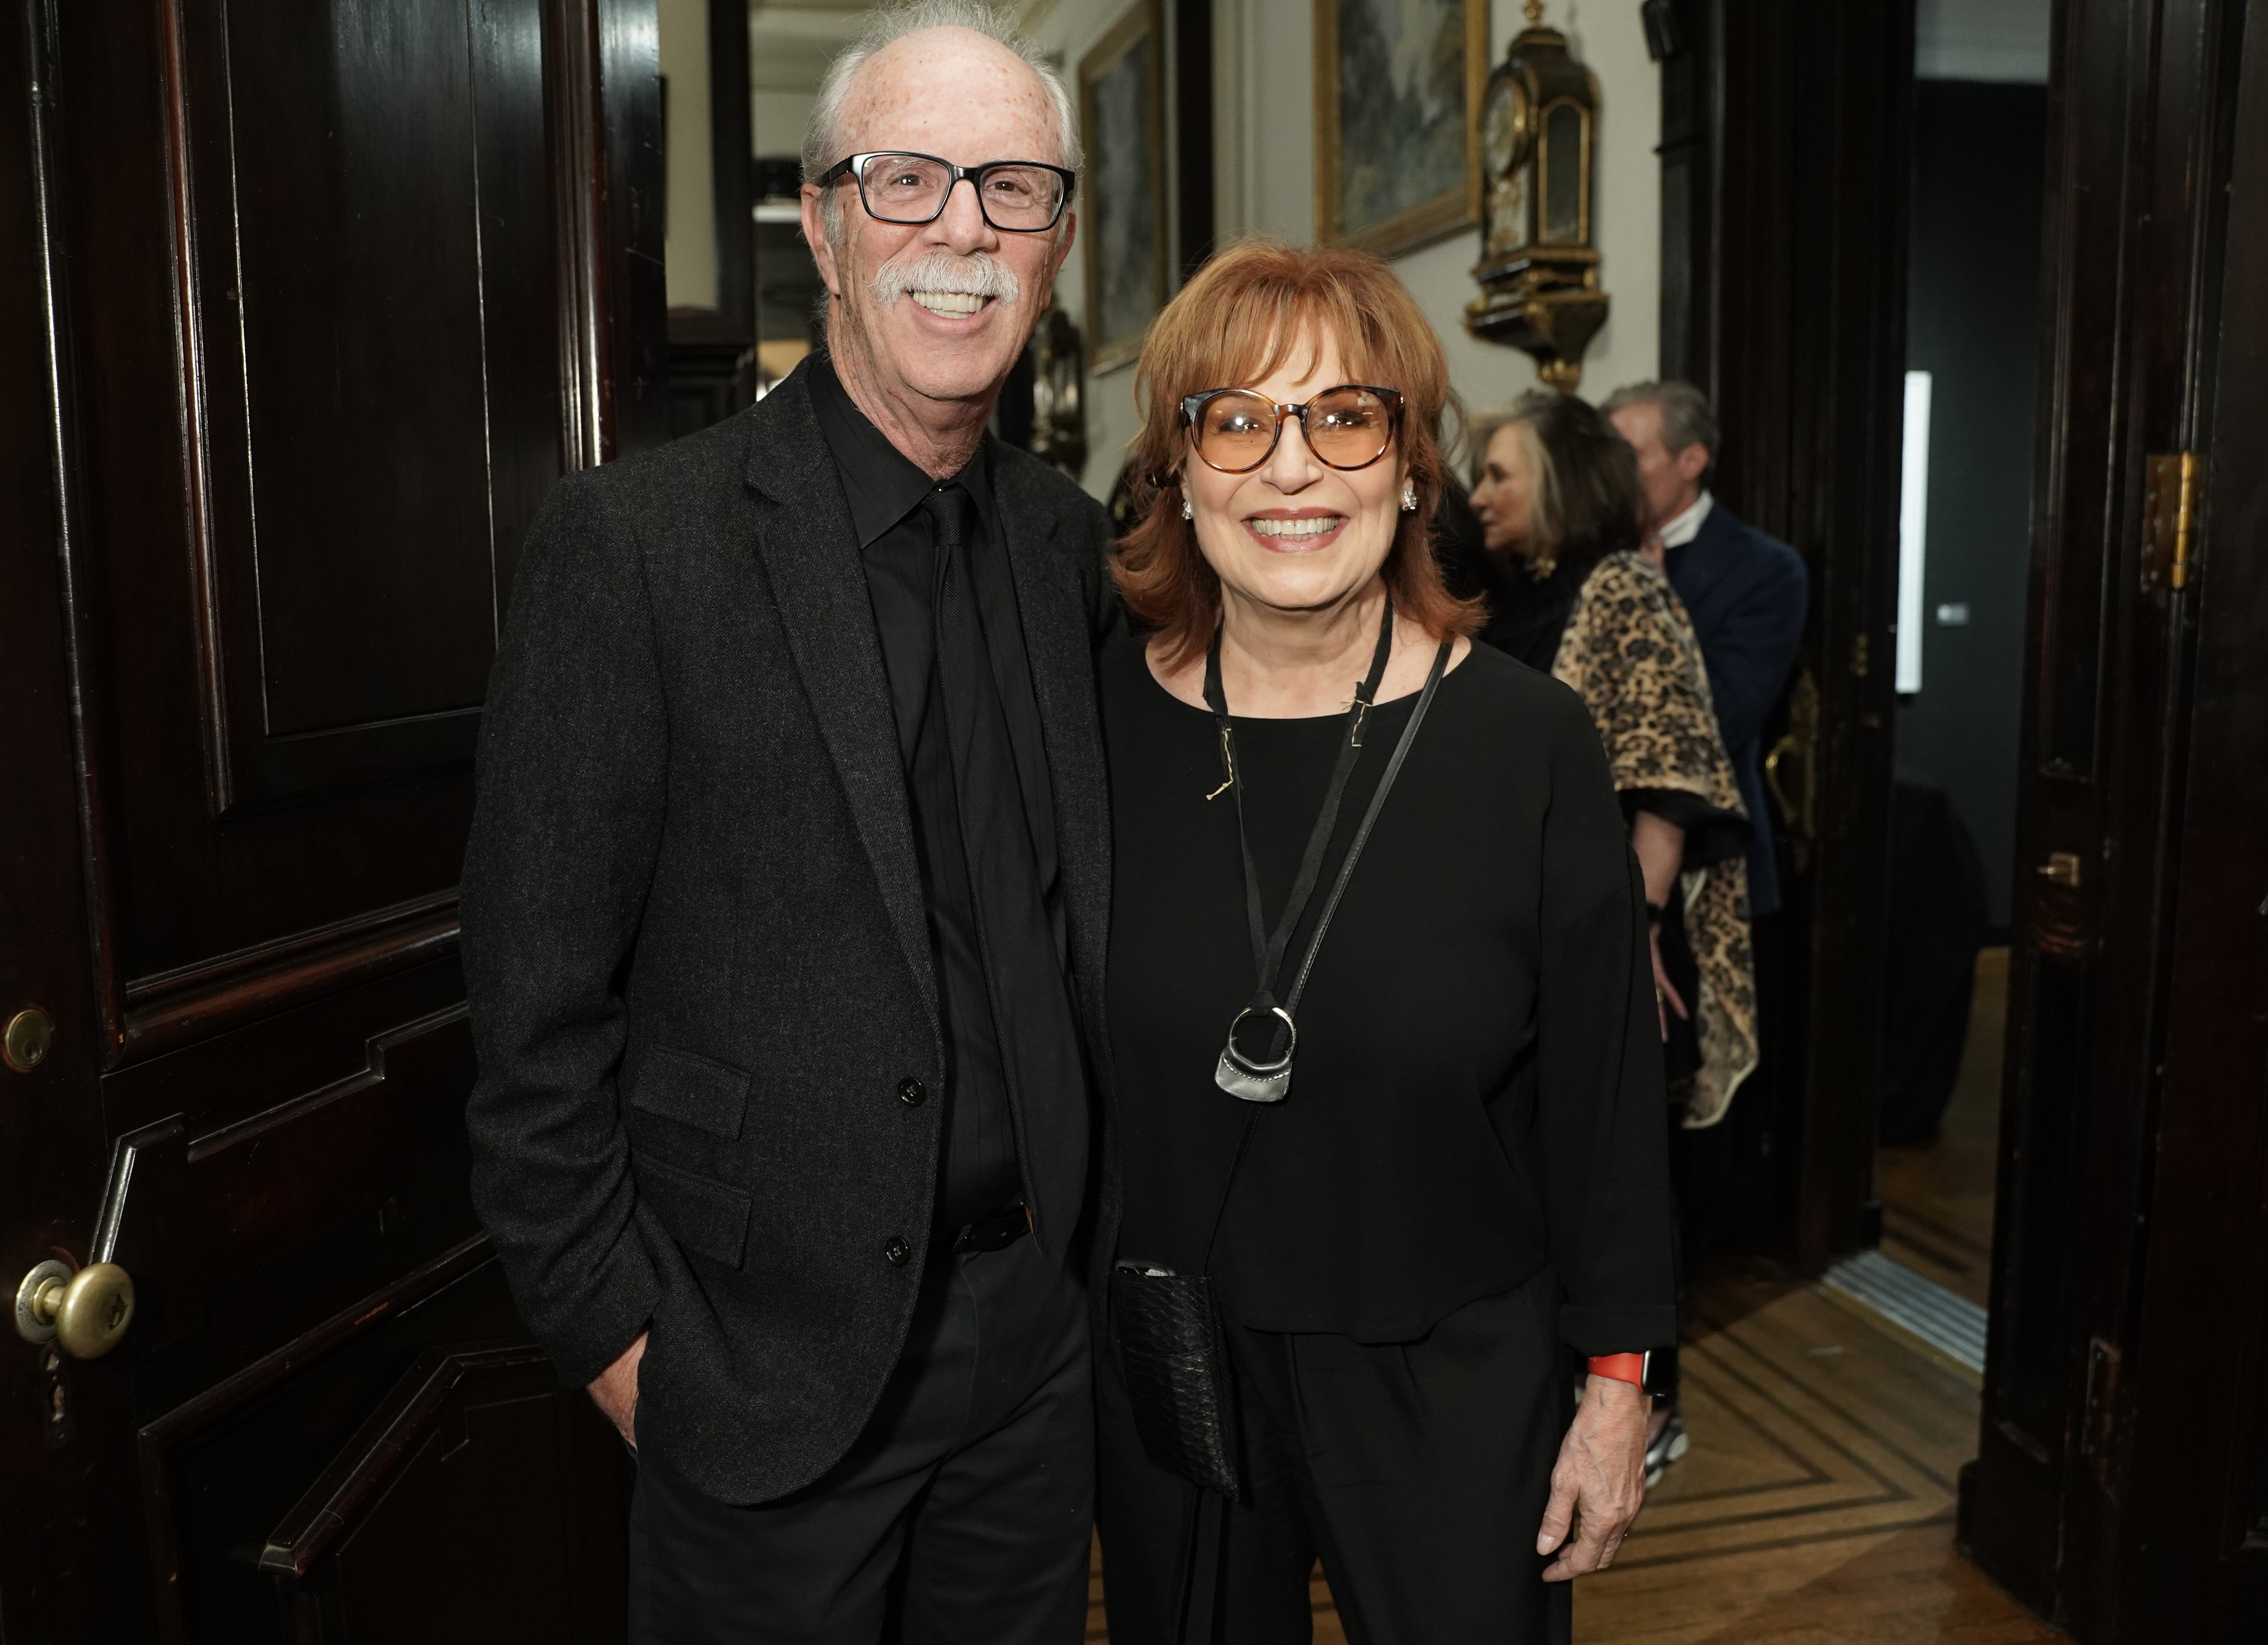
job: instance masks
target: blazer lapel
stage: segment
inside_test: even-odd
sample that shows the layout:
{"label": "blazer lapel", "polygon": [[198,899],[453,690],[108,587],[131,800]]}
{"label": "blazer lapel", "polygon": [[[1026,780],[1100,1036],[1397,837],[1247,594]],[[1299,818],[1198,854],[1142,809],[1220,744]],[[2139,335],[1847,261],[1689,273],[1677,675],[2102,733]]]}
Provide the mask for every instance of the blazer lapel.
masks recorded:
{"label": "blazer lapel", "polygon": [[758,551],[806,695],[849,801],[863,845],[874,868],[889,916],[934,1024],[940,1013],[909,808],[887,680],[853,525],[835,461],[819,427],[802,372],[788,378],[747,413],[752,423],[747,484],[777,504],[758,523]]}
{"label": "blazer lapel", "polygon": [[[1057,833],[1057,853],[1067,912],[1073,933],[1086,936],[1105,929],[1108,889],[1108,827],[1092,644],[1086,613],[1086,599],[1071,563],[1053,543],[1061,518],[1024,480],[1020,464],[1003,461],[994,470],[1000,525],[1015,590],[1049,772]],[[1092,978],[1100,955],[1079,952],[1077,970]]]}

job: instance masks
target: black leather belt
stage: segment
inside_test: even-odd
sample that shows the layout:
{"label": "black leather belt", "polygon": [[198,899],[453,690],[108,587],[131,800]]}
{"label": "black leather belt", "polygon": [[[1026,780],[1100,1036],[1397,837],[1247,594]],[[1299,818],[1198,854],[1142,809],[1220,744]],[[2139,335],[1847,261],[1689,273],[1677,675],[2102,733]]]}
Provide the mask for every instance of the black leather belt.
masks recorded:
{"label": "black leather belt", "polygon": [[1018,1205],[996,1215],[970,1223],[955,1230],[949,1247],[954,1254],[1002,1250],[1030,1232],[1031,1223],[1027,1207]]}

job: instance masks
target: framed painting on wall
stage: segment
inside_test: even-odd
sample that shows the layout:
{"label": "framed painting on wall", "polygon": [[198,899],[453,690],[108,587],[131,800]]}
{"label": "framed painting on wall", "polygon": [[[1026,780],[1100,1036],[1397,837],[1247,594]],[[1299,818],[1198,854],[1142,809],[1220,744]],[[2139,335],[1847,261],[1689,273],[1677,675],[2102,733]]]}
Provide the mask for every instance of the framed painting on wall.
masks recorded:
{"label": "framed painting on wall", "polygon": [[1318,240],[1347,243],[1389,258],[1438,240],[1478,222],[1482,177],[1478,114],[1488,69],[1489,0],[1314,0],[1316,230]]}
{"label": "framed painting on wall", "polygon": [[1156,0],[1142,0],[1081,60],[1079,70],[1081,132],[1086,163],[1079,232],[1086,246],[1086,328],[1091,371],[1103,371],[1137,357],[1151,322],[1167,298],[1167,234],[1160,41]]}

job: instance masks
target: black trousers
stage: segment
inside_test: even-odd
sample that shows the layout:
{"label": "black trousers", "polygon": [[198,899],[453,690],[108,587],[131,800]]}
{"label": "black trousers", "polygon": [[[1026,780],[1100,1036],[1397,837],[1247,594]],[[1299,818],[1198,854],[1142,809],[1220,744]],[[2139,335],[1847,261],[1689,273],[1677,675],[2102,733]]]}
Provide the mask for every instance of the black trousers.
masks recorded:
{"label": "black trousers", "polygon": [[901,1362],[865,1435],[820,1481],[783,1500],[744,1508],[718,1502],[689,1487],[659,1453],[643,1447],[631,1517],[630,1639],[638,1645],[1072,1645],[1084,1637],[1094,1484],[1090,1332],[1084,1287],[1048,1261],[1028,1237],[1000,1251],[946,1257],[932,1267]]}
{"label": "black trousers", "polygon": [[[1730,1215],[1739,1159],[1735,1119],[1728,1118],[1711,1127],[1693,1131],[1681,1126],[1673,1113],[1669,1120],[1669,1158],[1675,1212],[1675,1254],[1680,1330],[1689,1317],[1691,1276],[1719,1247]],[[1678,1342],[1656,1348],[1647,1392],[1663,1399],[1676,1401],[1682,1387]]]}
{"label": "black trousers", "polygon": [[1467,1304],[1415,1342],[1369,1346],[1334,1334],[1285,1334],[1228,1326],[1248,1500],[1227,1507],[1218,1606],[1211,1626],[1182,1627],[1198,1491],[1149,1461],[1136,1434],[1114,1352],[1098,1370],[1099,1510],[1111,1645],[1305,1645],[1312,1637],[1308,1575],[1320,1556],[1351,1645],[1566,1645],[1572,1624],[1568,1585],[1543,1583],[1535,1545],[1560,1442],[1572,1413],[1556,1326],[1557,1281],[1547,1271],[1513,1292]]}

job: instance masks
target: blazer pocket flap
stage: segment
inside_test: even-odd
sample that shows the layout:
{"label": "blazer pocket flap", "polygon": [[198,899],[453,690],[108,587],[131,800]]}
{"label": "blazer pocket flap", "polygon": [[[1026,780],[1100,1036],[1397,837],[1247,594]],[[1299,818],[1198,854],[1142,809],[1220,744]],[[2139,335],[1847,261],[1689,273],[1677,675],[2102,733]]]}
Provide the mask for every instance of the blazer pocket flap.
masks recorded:
{"label": "blazer pocket flap", "polygon": [[634,1171],[640,1195],[651,1204],[666,1228],[681,1246],[737,1270],[742,1264],[752,1201],[749,1193],[644,1157],[634,1158]]}
{"label": "blazer pocket flap", "polygon": [[750,1081],[747,1076],[726,1065],[687,1053],[659,1047],[647,1055],[637,1073],[630,1097],[634,1106],[728,1140],[737,1141],[740,1135]]}

